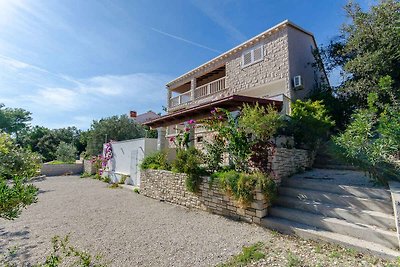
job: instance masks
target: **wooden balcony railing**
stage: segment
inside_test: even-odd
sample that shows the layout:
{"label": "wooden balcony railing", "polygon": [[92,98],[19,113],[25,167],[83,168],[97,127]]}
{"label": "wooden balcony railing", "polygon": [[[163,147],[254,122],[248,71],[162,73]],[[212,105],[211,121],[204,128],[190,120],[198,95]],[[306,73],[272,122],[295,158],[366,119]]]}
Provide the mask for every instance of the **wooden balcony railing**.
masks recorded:
{"label": "wooden balcony railing", "polygon": [[[195,100],[201,98],[214,94],[225,89],[226,89],[225,78],[226,77],[221,78],[213,81],[204,85],[197,87],[194,91],[194,95],[193,99]],[[180,105],[183,104],[191,102],[191,90],[170,99],[170,106],[168,107],[172,108]]]}

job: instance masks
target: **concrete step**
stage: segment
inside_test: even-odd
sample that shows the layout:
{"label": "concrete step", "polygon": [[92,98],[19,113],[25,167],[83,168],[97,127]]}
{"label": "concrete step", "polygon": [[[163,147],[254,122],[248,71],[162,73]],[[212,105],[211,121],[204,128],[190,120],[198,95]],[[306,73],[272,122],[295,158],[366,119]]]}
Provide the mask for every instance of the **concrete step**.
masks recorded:
{"label": "concrete step", "polygon": [[285,187],[283,186],[279,188],[279,194],[281,195],[298,198],[304,200],[320,202],[328,204],[334,204],[346,207],[353,207],[357,208],[361,210],[369,210],[381,212],[390,214],[394,214],[393,213],[392,201],[381,199],[374,199],[357,197],[350,195],[343,195],[339,194],[320,191],[299,188]]}
{"label": "concrete step", "polygon": [[352,223],[362,223],[371,225],[379,227],[388,230],[392,230],[396,229],[395,223],[395,219],[393,215],[376,211],[364,210],[360,210],[356,208],[348,207],[341,206],[333,204],[327,204],[315,201],[303,200],[296,198],[285,196],[280,196],[273,205],[296,209],[311,213],[323,215],[327,217],[331,217],[345,220]]}
{"label": "concrete step", "polygon": [[314,181],[311,179],[291,178],[282,180],[282,185],[287,187],[307,189],[326,192],[339,194],[344,195],[350,195],[362,198],[371,198],[382,199],[390,201],[391,199],[390,191],[386,189],[380,188],[376,188],[364,186],[346,185],[327,183],[323,181]]}
{"label": "concrete step", "polygon": [[314,168],[327,169],[345,170],[360,170],[360,169],[356,167],[351,165],[339,164],[330,164],[324,163],[326,164],[318,163],[314,163],[313,166]]}
{"label": "concrete step", "polygon": [[389,248],[394,249],[398,248],[399,244],[396,232],[382,229],[366,224],[354,224],[337,218],[325,217],[325,216],[288,208],[280,207],[272,207],[269,211],[269,216],[280,218],[304,224],[321,229],[341,234],[350,236],[371,242],[380,244]]}
{"label": "concrete step", "polygon": [[302,238],[328,242],[331,243],[335,243],[346,247],[355,249],[360,252],[367,253],[387,259],[391,260],[395,260],[400,256],[400,252],[397,250],[391,249],[378,243],[376,243],[358,239],[350,236],[332,232],[316,228],[310,227],[309,225],[298,223],[288,220],[280,218],[272,217],[264,217],[261,222],[264,227],[278,231],[285,234],[295,234]]}

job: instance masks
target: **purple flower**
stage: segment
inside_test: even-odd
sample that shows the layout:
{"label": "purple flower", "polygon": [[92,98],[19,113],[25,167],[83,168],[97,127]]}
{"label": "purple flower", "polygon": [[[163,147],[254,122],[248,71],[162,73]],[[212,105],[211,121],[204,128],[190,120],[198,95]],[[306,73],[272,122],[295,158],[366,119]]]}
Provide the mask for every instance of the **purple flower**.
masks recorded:
{"label": "purple flower", "polygon": [[187,132],[191,131],[190,130],[190,128],[186,127],[185,130]]}
{"label": "purple flower", "polygon": [[170,137],[169,141],[172,142],[175,140],[175,137]]}
{"label": "purple flower", "polygon": [[196,121],[192,119],[191,120],[190,119],[188,123],[190,124],[192,124],[196,123]]}

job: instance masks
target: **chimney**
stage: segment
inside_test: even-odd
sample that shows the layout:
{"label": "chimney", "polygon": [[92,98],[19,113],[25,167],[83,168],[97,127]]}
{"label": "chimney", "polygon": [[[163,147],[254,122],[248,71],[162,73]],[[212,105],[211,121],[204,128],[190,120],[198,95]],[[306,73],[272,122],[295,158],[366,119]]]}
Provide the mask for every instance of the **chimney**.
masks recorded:
{"label": "chimney", "polygon": [[135,111],[130,111],[130,118],[136,118],[137,116],[137,112]]}

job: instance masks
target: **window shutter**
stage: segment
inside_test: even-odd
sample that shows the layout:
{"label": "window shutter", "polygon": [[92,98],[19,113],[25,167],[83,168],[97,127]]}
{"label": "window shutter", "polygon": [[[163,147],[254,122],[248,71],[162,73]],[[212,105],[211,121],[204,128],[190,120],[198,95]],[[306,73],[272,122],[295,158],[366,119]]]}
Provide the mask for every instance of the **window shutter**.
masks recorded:
{"label": "window shutter", "polygon": [[252,61],[255,62],[261,60],[262,60],[263,56],[262,46],[258,46],[260,47],[255,48],[253,51],[254,60]]}
{"label": "window shutter", "polygon": [[244,54],[243,55],[243,66],[244,66],[248,65],[252,63],[251,51],[248,52]]}

